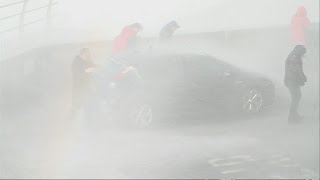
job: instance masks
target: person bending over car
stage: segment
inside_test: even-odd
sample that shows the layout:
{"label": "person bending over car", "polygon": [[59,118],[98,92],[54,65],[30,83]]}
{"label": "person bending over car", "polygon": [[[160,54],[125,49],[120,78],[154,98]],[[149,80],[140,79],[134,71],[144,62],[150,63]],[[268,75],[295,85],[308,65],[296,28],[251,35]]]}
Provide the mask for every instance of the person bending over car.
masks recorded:
{"label": "person bending over car", "polygon": [[160,37],[159,37],[161,42],[165,42],[172,39],[172,37],[176,30],[180,28],[180,27],[176,21],[172,21],[170,22],[163,27],[160,32]]}
{"label": "person bending over car", "polygon": [[112,54],[114,55],[124,53],[128,52],[126,51],[134,50],[136,46],[137,35],[143,28],[141,24],[139,23],[134,23],[134,24],[124,27],[120,34],[116,37],[113,43],[112,48]]}

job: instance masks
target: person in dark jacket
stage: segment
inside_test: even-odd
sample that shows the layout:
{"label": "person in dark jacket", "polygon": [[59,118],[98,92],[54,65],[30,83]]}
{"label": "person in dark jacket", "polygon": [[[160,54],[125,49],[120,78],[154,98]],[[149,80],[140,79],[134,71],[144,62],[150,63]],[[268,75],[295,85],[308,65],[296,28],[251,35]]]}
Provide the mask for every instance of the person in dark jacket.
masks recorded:
{"label": "person in dark jacket", "polygon": [[305,85],[306,81],[307,83],[307,78],[303,71],[303,65],[302,58],[303,56],[306,52],[306,48],[302,45],[297,45],[294,49],[289,55],[286,60],[285,67],[285,74],[284,81],[286,86],[289,90],[291,97],[292,101],[291,102],[290,111],[288,119],[289,123],[296,123],[301,121],[302,119],[298,112],[299,103],[301,99],[301,91],[300,87]]}
{"label": "person in dark jacket", "polygon": [[95,70],[95,65],[92,60],[90,50],[87,48],[83,48],[80,52],[75,58],[72,64],[72,76],[73,80],[72,95],[72,105],[73,111],[77,111],[84,106],[86,102],[92,88],[92,75]]}
{"label": "person in dark jacket", "polygon": [[160,41],[166,41],[171,39],[175,31],[180,28],[180,27],[176,21],[172,21],[170,22],[163,27],[160,32]]}

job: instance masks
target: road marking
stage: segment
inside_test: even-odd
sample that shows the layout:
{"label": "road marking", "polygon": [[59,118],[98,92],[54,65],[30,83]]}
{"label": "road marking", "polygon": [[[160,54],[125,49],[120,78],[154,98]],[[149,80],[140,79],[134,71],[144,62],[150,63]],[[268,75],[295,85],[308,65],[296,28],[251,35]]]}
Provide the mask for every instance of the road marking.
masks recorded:
{"label": "road marking", "polygon": [[242,169],[228,170],[220,172],[223,174],[231,174],[243,172],[246,172],[247,170],[242,168]]}
{"label": "road marking", "polygon": [[285,179],[285,178],[279,175],[271,175],[270,178],[273,179]]}
{"label": "road marking", "polygon": [[281,158],[287,157],[281,154],[275,154],[277,155],[273,155],[272,154],[271,159],[276,158],[276,159]]}
{"label": "road marking", "polygon": [[269,161],[268,164],[275,164],[288,163],[292,160],[291,159],[287,157],[282,157],[284,158]]}
{"label": "road marking", "polygon": [[208,161],[210,164],[213,163],[220,161],[221,161],[225,160],[220,158],[214,158],[216,159],[212,159]]}
{"label": "road marking", "polygon": [[249,155],[237,155],[235,156],[231,156],[230,159],[247,159],[245,160],[249,159],[253,158]]}
{"label": "road marking", "polygon": [[236,165],[242,164],[245,162],[238,161],[236,162],[222,163],[221,164],[217,163],[211,163],[212,166],[217,167],[231,166]]}
{"label": "road marking", "polygon": [[[282,173],[284,173],[288,170],[290,169],[290,171],[295,172],[300,172],[300,175],[302,175],[306,177],[314,179],[318,179],[320,175],[316,172],[306,168],[302,168],[302,166],[298,163],[294,162],[291,158],[285,155],[278,154],[270,156],[261,158],[253,157],[249,155],[238,155],[221,158],[217,158],[209,160],[208,161],[209,164],[213,167],[219,169],[220,173],[225,175],[227,174],[246,173],[250,172],[246,166],[248,165],[250,167],[255,164],[260,162],[268,168],[271,165],[275,166],[282,172],[279,174],[274,174],[271,172],[267,172],[270,173],[269,177],[277,179],[279,179],[283,178]],[[239,165],[241,166],[236,166]],[[238,168],[240,169],[235,169]]]}
{"label": "road marking", "polygon": [[284,158],[280,159],[279,158],[279,162],[284,162],[292,160],[291,159],[287,157]]}
{"label": "road marking", "polygon": [[301,171],[303,175],[313,177],[319,178],[319,174],[312,170],[304,168],[302,168]]}
{"label": "road marking", "polygon": [[280,165],[280,167],[284,167],[288,168],[293,167],[301,167],[298,163],[294,163],[292,164],[288,164]]}

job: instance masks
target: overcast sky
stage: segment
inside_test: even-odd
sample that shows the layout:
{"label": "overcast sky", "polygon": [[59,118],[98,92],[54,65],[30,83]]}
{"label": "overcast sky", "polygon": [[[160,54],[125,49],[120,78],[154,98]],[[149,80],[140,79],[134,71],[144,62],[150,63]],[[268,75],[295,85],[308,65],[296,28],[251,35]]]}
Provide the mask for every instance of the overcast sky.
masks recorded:
{"label": "overcast sky", "polygon": [[79,30],[94,30],[98,33],[107,33],[104,31],[109,31],[110,35],[120,31],[123,26],[135,22],[141,22],[144,26],[144,34],[156,34],[163,25],[171,20],[178,20],[185,30],[206,31],[217,30],[223,28],[233,28],[249,26],[258,26],[289,23],[291,17],[295,12],[299,5],[303,5],[307,7],[311,20],[319,22],[319,0],[60,0],[55,12],[56,16],[55,23],[56,27],[67,28],[75,28]]}
{"label": "overcast sky", "polygon": [[[319,22],[319,0],[56,0],[58,4],[53,11],[54,18],[53,25],[60,32],[69,32],[86,34],[90,36],[111,38],[116,36],[124,26],[138,21],[144,25],[144,31],[140,34],[146,36],[153,35],[157,35],[161,27],[168,22],[172,20],[177,20],[182,27],[178,33],[201,32],[213,31],[229,29],[245,28],[286,24],[290,23],[290,19],[300,5],[306,6],[311,21],[315,22]],[[45,9],[42,11],[28,14],[25,21],[31,21],[40,17],[45,17],[46,13]],[[20,11],[22,7],[16,6],[6,10],[0,9],[0,16],[10,15]],[[0,22],[0,30],[12,27],[17,25],[19,18],[15,18],[10,22]],[[48,2],[48,0],[29,0],[28,9],[41,6]],[[35,32],[43,27],[44,23],[39,23],[26,28],[26,31]],[[15,2],[15,0],[0,0],[0,5],[10,2]]]}
{"label": "overcast sky", "polygon": [[[233,29],[254,28],[264,26],[269,26],[288,25],[292,16],[301,4],[307,8],[309,18],[313,22],[319,22],[319,0],[55,0],[59,4],[53,8],[53,30],[49,37],[45,30],[46,25],[45,21],[31,25],[25,28],[24,36],[19,36],[18,30],[8,33],[0,34],[0,51],[9,57],[11,53],[17,51],[17,45],[21,46],[22,50],[39,46],[49,43],[81,42],[110,40],[117,36],[124,26],[138,21],[144,25],[144,30],[139,36],[156,36],[163,25],[172,20],[177,20],[182,28],[176,33],[186,33],[209,32]],[[22,5],[16,5],[9,8],[0,9],[0,18],[21,12]],[[0,21],[0,32],[6,29],[19,25],[19,16],[10,20]],[[29,22],[46,16],[46,8],[39,11],[30,13],[25,17],[25,21]],[[49,0],[29,0],[27,10],[41,6],[46,5]],[[18,0],[0,0],[0,6],[11,2],[15,2]]]}
{"label": "overcast sky", "polygon": [[94,29],[98,31],[102,31],[109,30],[111,34],[115,31],[119,31],[124,25],[130,24],[135,22],[139,22],[145,25],[144,32],[146,34],[151,34],[155,31],[159,31],[159,28],[169,21],[182,19],[187,16],[207,7],[218,3],[222,0],[146,0],[62,0],[59,4],[55,12],[57,15],[55,22],[56,27],[84,29]]}

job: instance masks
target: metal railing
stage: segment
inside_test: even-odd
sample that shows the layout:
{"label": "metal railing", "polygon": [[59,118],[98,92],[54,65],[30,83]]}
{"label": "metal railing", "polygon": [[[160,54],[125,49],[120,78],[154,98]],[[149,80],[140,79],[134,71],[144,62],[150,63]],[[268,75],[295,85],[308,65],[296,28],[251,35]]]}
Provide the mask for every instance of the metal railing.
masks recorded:
{"label": "metal railing", "polygon": [[[2,30],[0,30],[0,34],[17,30],[19,30],[19,33],[23,33],[25,27],[42,21],[46,21],[47,22],[47,26],[50,27],[51,26],[52,12],[52,7],[58,4],[57,2],[54,2],[54,0],[45,0],[48,1],[48,4],[44,6],[40,6],[32,9],[27,9],[28,5],[29,2],[33,0],[22,0],[11,3],[10,3],[3,5],[0,6],[0,10],[6,8],[19,5],[22,5],[21,12],[9,15],[4,17],[0,17],[0,23],[5,20],[14,18],[19,17],[19,21],[17,26],[15,26]],[[30,13],[41,10],[43,9],[47,9],[46,16],[42,18],[39,18],[37,19],[26,23],[25,20],[25,16]]]}

